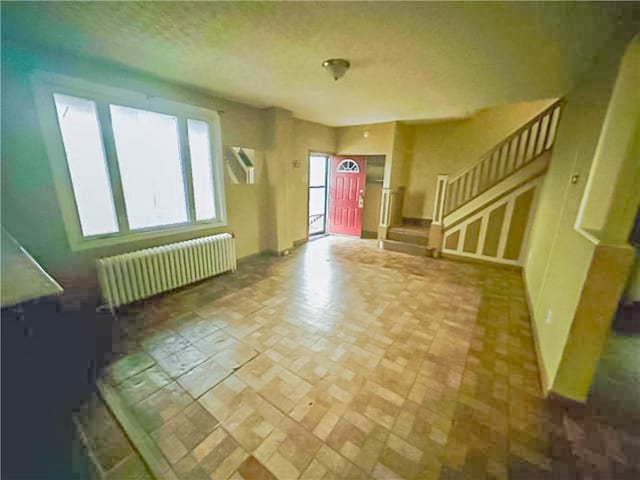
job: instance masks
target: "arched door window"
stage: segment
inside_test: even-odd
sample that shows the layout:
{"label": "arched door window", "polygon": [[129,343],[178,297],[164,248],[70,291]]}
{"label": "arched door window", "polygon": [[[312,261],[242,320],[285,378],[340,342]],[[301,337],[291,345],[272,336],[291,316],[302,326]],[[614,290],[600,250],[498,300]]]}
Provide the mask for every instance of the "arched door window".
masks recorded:
{"label": "arched door window", "polygon": [[338,164],[336,171],[340,173],[359,173],[360,171],[359,165],[354,161],[350,159],[345,159]]}

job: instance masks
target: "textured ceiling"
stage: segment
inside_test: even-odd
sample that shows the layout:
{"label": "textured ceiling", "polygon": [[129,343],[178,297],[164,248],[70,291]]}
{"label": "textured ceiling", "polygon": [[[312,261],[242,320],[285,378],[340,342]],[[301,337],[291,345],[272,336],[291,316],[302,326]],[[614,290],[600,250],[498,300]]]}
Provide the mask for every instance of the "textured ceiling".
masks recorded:
{"label": "textured ceiling", "polygon": [[[259,107],[277,106],[292,110],[296,117],[335,126],[399,120],[427,120],[465,116],[480,108],[510,102],[554,97],[564,94],[617,26],[619,17],[628,18],[631,7],[617,7],[610,4],[564,3],[497,3],[311,2],[291,3],[221,2],[91,3],[84,2],[2,3],[2,41],[33,44],[111,61]],[[347,58],[353,66],[343,79],[335,82],[321,68],[322,60],[333,57]]]}

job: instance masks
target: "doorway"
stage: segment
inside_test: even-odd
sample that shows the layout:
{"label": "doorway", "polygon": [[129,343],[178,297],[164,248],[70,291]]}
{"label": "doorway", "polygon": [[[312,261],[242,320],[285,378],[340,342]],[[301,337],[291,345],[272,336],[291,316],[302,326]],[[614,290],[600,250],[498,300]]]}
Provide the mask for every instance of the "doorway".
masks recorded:
{"label": "doorway", "polygon": [[328,225],[329,233],[356,236],[361,236],[362,230],[362,212],[364,204],[366,169],[366,159],[362,157],[355,157],[333,156],[330,163],[330,169],[329,220]]}
{"label": "doorway", "polygon": [[328,171],[329,156],[320,154],[311,154],[309,157],[309,181],[308,204],[308,232],[309,236],[325,234],[327,231],[327,193]]}

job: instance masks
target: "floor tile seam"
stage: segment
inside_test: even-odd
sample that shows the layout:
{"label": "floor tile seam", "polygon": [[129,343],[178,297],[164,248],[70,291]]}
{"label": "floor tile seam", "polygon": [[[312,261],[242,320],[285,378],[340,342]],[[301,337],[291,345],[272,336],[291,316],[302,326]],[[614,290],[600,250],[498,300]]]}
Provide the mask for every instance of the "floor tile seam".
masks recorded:
{"label": "floor tile seam", "polygon": [[128,406],[134,406],[147,399],[156,393],[167,385],[176,381],[163,369],[154,361],[154,364],[153,364],[141,371],[136,374],[129,377],[125,380],[117,384],[111,384],[112,387],[117,391],[119,396],[121,396],[118,387],[122,386],[126,382],[134,377],[154,368],[154,366],[157,366],[159,370],[169,378],[171,379],[169,382],[152,390],[149,394],[145,396],[141,399],[133,403],[125,402],[123,401],[124,404]]}
{"label": "floor tile seam", "polygon": [[[162,422],[159,426],[152,429],[153,430],[148,430],[139,423],[136,416],[136,420],[140,428],[155,442],[155,439],[153,439],[152,434],[164,426],[170,421],[174,419],[194,403],[198,400],[192,397],[177,380],[172,380],[174,381],[164,386],[167,386],[174,382],[182,391],[185,394],[190,398],[190,401],[185,405],[181,407],[174,413],[168,417],[163,417]],[[147,397],[136,404],[131,407],[136,407],[146,400],[148,400],[153,394]],[[154,394],[160,391],[165,387],[160,387]]]}
{"label": "floor tile seam", "polygon": [[[197,402],[203,395],[235,373],[235,370],[232,371],[222,379],[201,395],[195,398],[186,390],[178,380],[180,377],[174,378],[170,375],[169,375],[157,362],[140,372],[141,373],[150,369],[155,365],[172,380],[170,382],[156,389],[151,393],[140,400],[132,404],[123,401],[123,405],[130,405],[131,408],[135,408],[166,387],[174,383],[179,387],[181,391],[190,397],[191,401],[169,417],[163,418],[163,423],[158,427],[150,431],[140,425],[139,425],[149,436],[178,415],[195,402]],[[191,370],[182,374],[181,377],[198,367],[195,365]],[[257,357],[257,353],[256,355],[244,363],[242,366]],[[115,390],[120,398],[122,397],[119,391]],[[202,364],[201,362],[198,366]]]}
{"label": "floor tile seam", "polygon": [[[283,410],[278,406],[274,404],[267,398],[262,395],[262,393],[256,390],[248,384],[247,387],[251,389],[255,393],[264,401],[272,407],[279,411],[283,416],[282,420],[276,425],[274,425],[274,429],[275,428],[283,423],[286,419],[290,421],[310,435],[317,439],[321,444],[318,450],[324,445],[330,448],[351,465],[366,474],[370,475],[339,452],[326,443],[326,441],[317,436],[313,431],[311,431],[304,425],[290,416],[288,413]],[[383,443],[386,443],[390,431],[386,431],[385,439]],[[349,420],[344,419],[344,413],[342,413],[337,421],[343,419],[347,421]],[[311,462],[315,459],[315,453],[314,456],[308,463],[305,467],[305,470]],[[352,400],[345,407],[350,408]],[[378,425],[380,425],[371,419],[370,420]],[[303,469],[300,474],[304,473]],[[239,380],[244,383],[241,378]],[[359,388],[362,389],[364,386]],[[359,428],[357,427],[354,425],[355,428]],[[349,422],[352,426],[351,422]],[[382,427],[386,429],[386,427]]]}
{"label": "floor tile seam", "polygon": [[[239,369],[253,360],[259,356],[260,352],[257,352],[254,356],[247,360],[237,367],[231,368],[228,374],[227,374],[213,385],[200,395],[194,398],[189,392],[184,389],[181,384],[179,384],[182,389],[191,397],[193,401],[198,402],[200,398],[201,398],[207,393],[214,388],[235,374]],[[177,380],[175,380],[178,384]]]}
{"label": "floor tile seam", "polygon": [[[193,365],[186,371],[175,377],[173,375],[160,365],[160,361],[154,358],[156,365],[167,375],[175,381],[177,381],[179,378],[188,373],[209,360],[218,353],[208,354],[199,349],[195,344],[189,345],[194,348],[204,356],[202,360],[197,363]],[[190,347],[185,347],[184,349],[162,358],[161,361],[173,355],[177,355],[180,351],[184,350]]]}
{"label": "floor tile seam", "polygon": [[[421,370],[423,365],[426,360],[426,352],[422,357],[419,367],[417,369],[415,377],[409,389],[407,395],[404,397],[403,406],[409,398],[408,398],[415,386],[417,381],[421,374]],[[394,424],[395,426],[395,421]]]}
{"label": "floor tile seam", "polygon": [[[231,347],[228,347],[214,353],[208,353],[203,351],[195,344],[201,340],[210,336],[215,335],[217,331],[222,331],[227,327],[220,327],[214,332],[201,338],[195,342],[190,341],[183,337],[189,344],[188,346],[164,356],[159,359],[153,356],[145,349],[144,350],[154,361],[154,365],[157,365],[164,373],[175,381],[180,377],[190,372],[197,367],[228,349]],[[184,372],[177,377],[174,377],[161,366],[159,362],[173,355],[176,355],[182,351],[190,347],[192,347],[206,357],[203,360],[194,365],[188,370]],[[256,350],[258,350],[251,345],[246,343],[239,338],[228,332],[224,333],[228,335],[244,345]],[[152,365],[137,373],[145,371],[153,366]],[[136,374],[126,379],[128,379],[138,374]],[[258,353],[262,353],[259,350]]]}

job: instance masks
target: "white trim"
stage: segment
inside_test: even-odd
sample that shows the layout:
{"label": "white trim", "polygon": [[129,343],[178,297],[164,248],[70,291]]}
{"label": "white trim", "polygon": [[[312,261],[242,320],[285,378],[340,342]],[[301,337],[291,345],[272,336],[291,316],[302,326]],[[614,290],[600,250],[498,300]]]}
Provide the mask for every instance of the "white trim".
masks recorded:
{"label": "white trim", "polygon": [[[95,248],[145,239],[171,235],[176,233],[223,227],[227,225],[220,119],[217,112],[199,107],[83,80],[62,75],[39,71],[32,75],[31,80],[36,107],[47,154],[52,171],[53,179],[70,248],[74,251]],[[175,116],[179,119],[190,119],[204,121],[210,126],[212,168],[217,217],[213,219],[132,231],[128,230],[125,207],[118,200],[119,179],[119,173],[115,151],[111,152],[113,145],[106,144],[112,140],[111,125],[104,124],[111,118],[104,111],[111,104],[122,105]],[[100,126],[114,204],[120,230],[113,234],[84,237],[81,230],[63,143],[59,131],[53,93],[59,93],[88,99],[96,103]],[[180,137],[181,142],[187,139]]]}
{"label": "white trim", "polygon": [[522,266],[519,262],[515,260],[479,255],[471,253],[455,250],[445,249],[442,250],[443,253],[448,254],[452,256],[457,256],[469,258],[486,261],[490,262],[516,266]]}
{"label": "white trim", "polygon": [[497,253],[497,258],[503,258],[506,247],[507,240],[509,235],[509,231],[513,214],[515,203],[516,196],[510,197],[506,203],[506,209],[501,228],[499,241]]}
{"label": "white trim", "polygon": [[[443,253],[504,264],[522,266],[523,253],[526,249],[528,236],[533,220],[536,200],[539,194],[538,190],[541,182],[541,177],[536,177],[511,192],[506,196],[488,207],[470,216],[459,224],[443,233],[444,242]],[[533,188],[535,189],[528,220],[519,257],[515,260],[504,258],[504,254],[516,199],[523,193]],[[489,217],[491,213],[504,205],[506,206],[505,214],[501,228],[496,257],[482,254],[486,238]],[[475,252],[463,252],[467,228],[472,223],[476,222],[479,218],[481,221],[478,244]],[[458,244],[455,249],[446,248],[446,238],[459,231]]]}
{"label": "white trim", "polygon": [[494,210],[490,210],[486,215],[481,216],[481,224],[479,234],[479,238],[475,254],[482,255],[486,238],[486,231],[487,233],[489,215]]}
{"label": "white trim", "polygon": [[496,198],[500,197],[504,192],[519,185],[529,184],[531,179],[542,176],[550,161],[550,154],[546,153],[539,156],[535,161],[531,162],[523,167],[518,171],[504,179],[499,183],[489,188],[466,204],[461,206],[455,211],[444,216],[443,221],[445,225],[450,225],[465,217],[476,210],[479,205],[490,203]]}
{"label": "white trim", "polygon": [[[358,173],[360,172],[360,168],[358,164],[355,160],[348,158],[343,160],[337,165],[336,170],[337,173]],[[348,170],[344,169],[341,170],[341,168],[344,164],[345,166],[348,164],[352,165],[351,164],[355,166],[355,169]]]}
{"label": "white trim", "polygon": [[471,222],[465,222],[463,226],[461,225],[459,230],[460,234],[458,244],[458,248],[460,252],[464,252],[464,245],[466,238],[466,233],[469,226]]}
{"label": "white trim", "polygon": [[438,175],[437,177],[434,204],[433,214],[432,216],[433,220],[432,225],[441,225],[443,220],[444,212],[444,208],[446,199],[448,179],[448,175]]}

